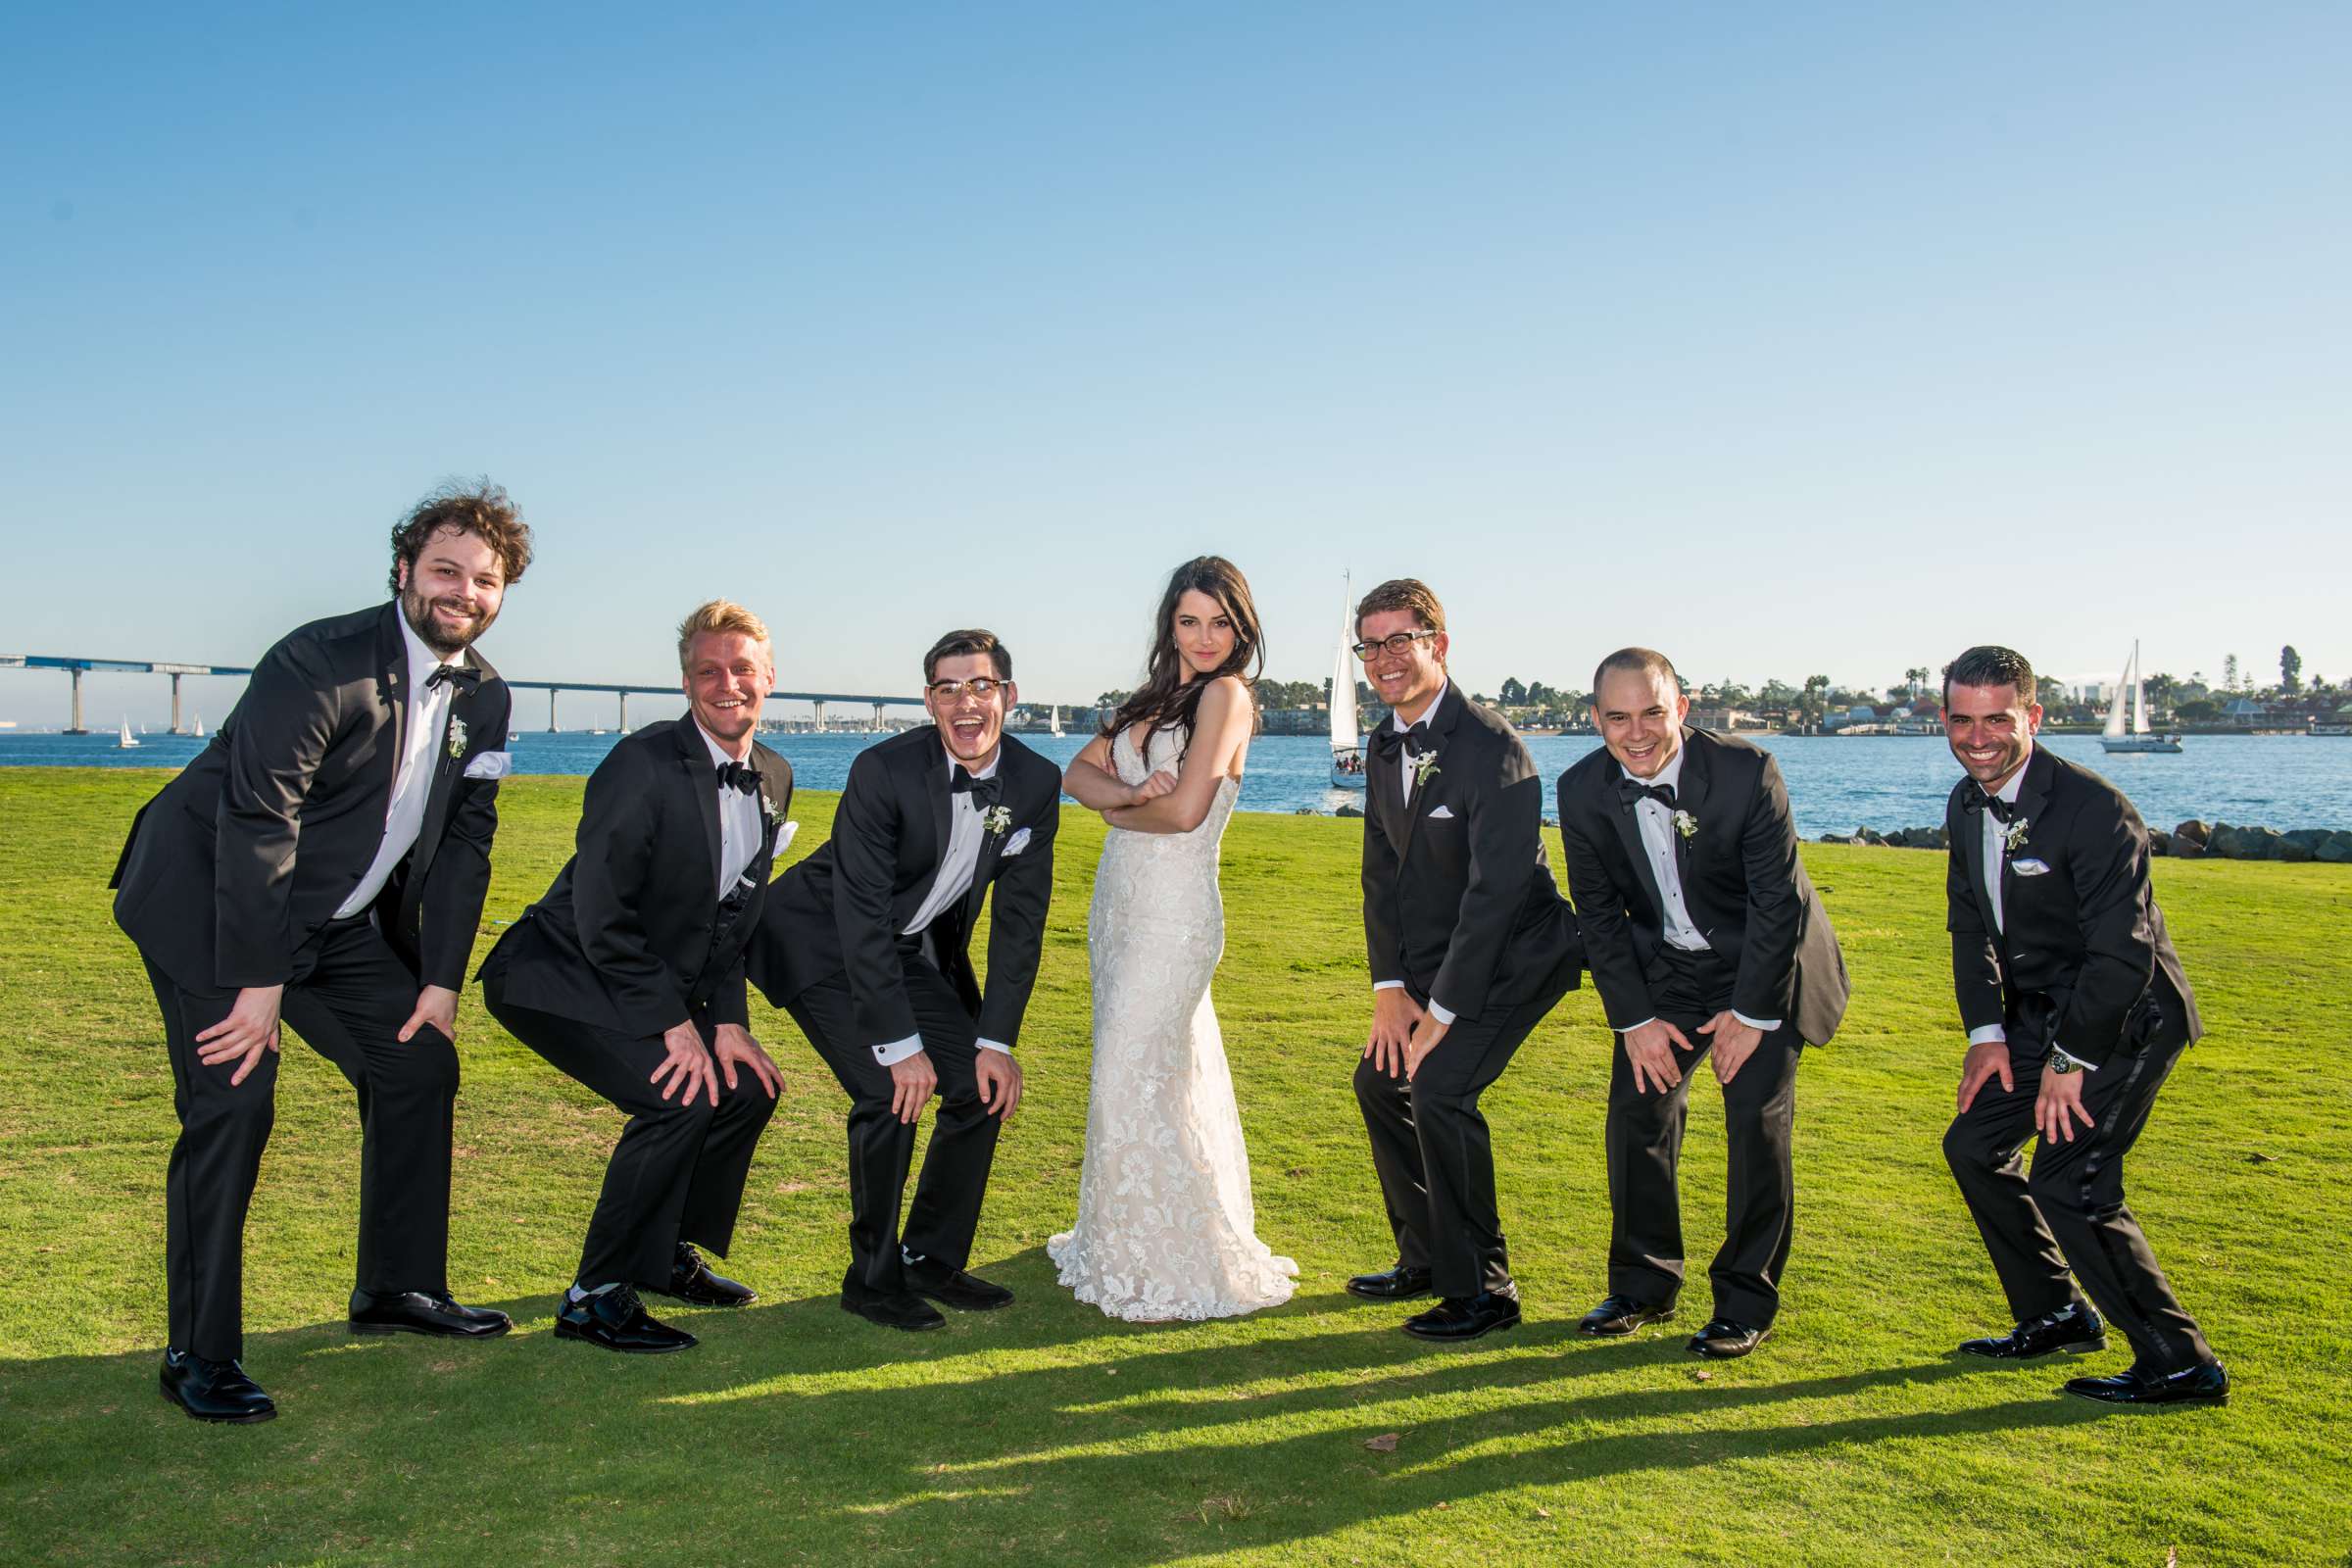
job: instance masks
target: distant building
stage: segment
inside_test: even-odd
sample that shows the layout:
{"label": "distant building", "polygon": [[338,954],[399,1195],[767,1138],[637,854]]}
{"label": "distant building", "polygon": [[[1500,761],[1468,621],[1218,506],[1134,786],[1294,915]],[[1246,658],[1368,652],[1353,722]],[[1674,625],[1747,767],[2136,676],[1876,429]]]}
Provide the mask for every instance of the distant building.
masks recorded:
{"label": "distant building", "polygon": [[1750,710],[1734,708],[1693,706],[1688,712],[1687,721],[1693,728],[1718,732],[1729,732],[1743,729],[1758,729],[1764,727],[1762,719]]}

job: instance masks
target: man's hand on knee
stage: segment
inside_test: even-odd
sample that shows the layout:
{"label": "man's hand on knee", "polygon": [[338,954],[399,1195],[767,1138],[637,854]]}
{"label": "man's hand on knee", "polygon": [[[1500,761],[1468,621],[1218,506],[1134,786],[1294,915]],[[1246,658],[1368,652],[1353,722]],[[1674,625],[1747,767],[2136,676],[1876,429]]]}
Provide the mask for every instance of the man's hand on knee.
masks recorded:
{"label": "man's hand on knee", "polygon": [[892,1112],[904,1123],[912,1123],[918,1118],[924,1105],[937,1091],[937,1074],[926,1052],[917,1050],[914,1054],[891,1064],[888,1069],[893,1081]]}
{"label": "man's hand on knee", "polygon": [[1009,1053],[980,1047],[976,1052],[975,1076],[979,1096],[985,1109],[1008,1121],[1020,1101],[1023,1084],[1021,1069]]}

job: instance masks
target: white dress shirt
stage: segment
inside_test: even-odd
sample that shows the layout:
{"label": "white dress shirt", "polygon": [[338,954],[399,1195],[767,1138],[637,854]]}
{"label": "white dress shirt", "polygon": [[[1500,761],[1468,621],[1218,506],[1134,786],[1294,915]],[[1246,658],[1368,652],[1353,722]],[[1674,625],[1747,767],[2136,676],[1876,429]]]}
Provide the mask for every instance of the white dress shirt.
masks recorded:
{"label": "white dress shirt", "polygon": [[461,665],[464,653],[444,659],[432,652],[416,635],[404,611],[394,607],[406,649],[406,690],[402,748],[388,804],[384,831],[377,853],[357,887],[336,910],[335,919],[348,919],[366,911],[381,892],[393,870],[411,851],[420,830],[434,775],[436,753],[444,744],[454,686],[450,683],[428,688],[428,677],[440,664]]}
{"label": "white dress shirt", "polygon": [[[717,787],[720,833],[720,853],[715,897],[722,902],[755,859],[764,836],[760,793],[747,793],[722,784]],[[694,721],[717,768],[737,761],[698,721]],[[744,765],[750,765],[748,746]]]}
{"label": "white dress shirt", "polygon": [[[1394,732],[1401,734],[1414,729],[1426,729],[1427,722],[1443,699],[1450,683],[1443,678],[1435,696],[1423,710],[1420,718],[1410,725],[1399,725],[1397,715],[1393,710],[1386,724]],[[1399,753],[1399,776],[1400,798],[1410,803],[1414,787],[1414,763],[1410,748],[1404,748]],[[1450,1027],[1457,1016],[1438,1002],[1433,995],[1426,1010],[1443,1027]],[[1393,980],[1375,981],[1374,990],[1403,989],[1403,981]]]}
{"label": "white dress shirt", "polygon": [[[1663,904],[1662,935],[1666,944],[1684,952],[1700,953],[1713,951],[1691,918],[1680,881],[1673,811],[1656,799],[1644,796],[1634,805],[1638,829]],[[1679,744],[1674,756],[1653,777],[1633,782],[1677,790],[1687,751]],[[1780,1028],[1783,1020],[1760,1020],[1732,1009],[1735,1019],[1767,1034]],[[1640,1028],[1656,1019],[1654,1015],[1630,1028]]]}
{"label": "white dress shirt", "polygon": [[[977,868],[984,834],[979,811],[968,792],[951,794],[949,842],[933,885],[902,935],[913,935],[924,931],[934,919],[968,893]],[[872,1047],[876,1062],[887,1066],[911,1056],[924,1048],[919,1034]],[[969,770],[976,782],[996,777],[1003,760],[1001,745],[997,754],[984,767]],[[976,1040],[978,1047],[1009,1054],[1009,1047],[984,1037]],[[950,754],[945,757],[951,784],[961,762]]]}
{"label": "white dress shirt", "polygon": [[[2007,827],[1991,810],[1981,810],[1983,853],[1981,858],[1984,878],[1997,933],[2005,933],[2005,913],[2002,883],[2008,858]],[[2019,801],[2027,768],[2021,764],[1993,797],[2013,807]],[[2006,1041],[2005,1023],[1992,1023],[1970,1031],[1968,1038],[1970,1045]],[[2095,1071],[2097,1067],[2061,1050],[2058,1054],[2086,1071]],[[2029,744],[2026,760],[2031,760],[2032,749]]]}

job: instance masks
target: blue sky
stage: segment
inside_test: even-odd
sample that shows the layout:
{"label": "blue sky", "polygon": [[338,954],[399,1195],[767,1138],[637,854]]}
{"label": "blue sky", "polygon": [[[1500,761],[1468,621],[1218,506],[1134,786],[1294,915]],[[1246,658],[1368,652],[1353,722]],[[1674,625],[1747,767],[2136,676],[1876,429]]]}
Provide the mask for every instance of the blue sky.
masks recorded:
{"label": "blue sky", "polygon": [[[911,688],[920,648],[950,624],[992,624],[1014,646],[1025,696],[1073,702],[1132,681],[1165,570],[1201,550],[1231,555],[1254,582],[1280,678],[1328,668],[1342,576],[1424,575],[1449,603],[1461,678],[1582,684],[1598,654],[1634,640],[1664,647],[1691,676],[1888,682],[1982,639],[2013,642],[2056,674],[2111,670],[2136,636],[2152,669],[2274,668],[2282,642],[2321,674],[2350,674],[2352,372],[2352,10],[2330,6],[1351,6],[641,8],[56,8],[12,18],[0,99],[0,651],[245,662],[290,624],[378,598],[389,522],[442,476],[490,473],[523,504],[542,552],[485,649],[511,675],[660,681],[682,610],[723,592],[768,615],[790,686]],[[0,673],[0,717],[56,722],[63,679]]]}

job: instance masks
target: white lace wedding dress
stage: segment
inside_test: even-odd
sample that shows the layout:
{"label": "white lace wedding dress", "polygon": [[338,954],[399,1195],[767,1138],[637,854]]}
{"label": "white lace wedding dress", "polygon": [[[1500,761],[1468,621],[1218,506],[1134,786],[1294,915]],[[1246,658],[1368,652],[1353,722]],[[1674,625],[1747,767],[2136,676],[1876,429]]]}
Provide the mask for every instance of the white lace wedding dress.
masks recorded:
{"label": "white lace wedding dress", "polygon": [[[1208,816],[1189,834],[1158,834],[1111,829],[1101,859],[1090,916],[1090,964],[1094,1003],[1094,1043],[1088,1128],[1075,1227],[1047,1244],[1061,1283],[1107,1314],[1131,1321],[1197,1320],[1237,1315],[1290,1299],[1298,1265],[1256,1240],[1249,1163],[1209,985],[1225,940],[1217,868],[1220,840],[1240,788],[1238,779],[1220,780]],[[1149,760],[1137,754],[1130,730],[1115,738],[1111,755],[1120,779],[1131,784],[1178,764],[1184,735],[1164,729],[1152,734]]]}

